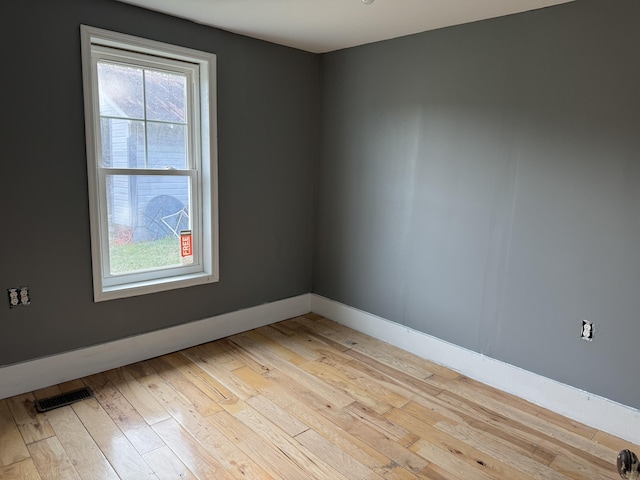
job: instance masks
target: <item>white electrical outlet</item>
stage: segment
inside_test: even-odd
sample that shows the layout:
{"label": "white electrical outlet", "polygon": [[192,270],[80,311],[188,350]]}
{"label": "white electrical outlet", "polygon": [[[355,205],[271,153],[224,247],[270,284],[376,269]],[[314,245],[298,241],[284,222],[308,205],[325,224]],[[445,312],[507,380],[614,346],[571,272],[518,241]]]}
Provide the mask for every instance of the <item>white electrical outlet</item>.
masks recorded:
{"label": "white electrical outlet", "polygon": [[23,305],[29,305],[30,303],[29,287],[24,286],[26,287],[20,287],[19,291],[20,297],[20,304]]}
{"label": "white electrical outlet", "polygon": [[19,305],[19,297],[18,290],[15,288],[10,288],[12,289],[8,289],[9,299],[9,301],[10,309]]}
{"label": "white electrical outlet", "polygon": [[588,341],[592,341],[593,339],[594,328],[592,322],[585,320],[582,321],[581,338]]}

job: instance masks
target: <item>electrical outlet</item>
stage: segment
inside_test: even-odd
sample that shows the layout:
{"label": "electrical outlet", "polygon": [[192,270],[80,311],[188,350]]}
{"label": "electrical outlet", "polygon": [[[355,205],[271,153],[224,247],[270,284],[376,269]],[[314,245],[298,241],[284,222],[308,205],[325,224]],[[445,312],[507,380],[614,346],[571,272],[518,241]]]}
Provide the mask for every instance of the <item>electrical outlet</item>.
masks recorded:
{"label": "electrical outlet", "polygon": [[594,328],[592,322],[585,320],[582,321],[581,338],[588,341],[592,341],[593,339]]}
{"label": "electrical outlet", "polygon": [[29,287],[25,286],[14,288],[8,289],[9,300],[9,304],[10,308],[13,308],[24,305],[30,305],[30,300]]}

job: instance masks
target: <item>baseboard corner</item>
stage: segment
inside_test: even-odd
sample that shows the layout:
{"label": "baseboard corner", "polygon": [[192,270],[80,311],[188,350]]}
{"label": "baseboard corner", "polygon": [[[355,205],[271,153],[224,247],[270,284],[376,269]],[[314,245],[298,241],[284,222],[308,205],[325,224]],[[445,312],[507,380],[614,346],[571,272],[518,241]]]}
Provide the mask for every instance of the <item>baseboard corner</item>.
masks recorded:
{"label": "baseboard corner", "polygon": [[451,369],[476,380],[524,399],[547,409],[584,424],[622,438],[640,446],[640,411],[633,408],[559,382],[442,340],[383,318],[316,294],[311,294],[311,310],[320,315]]}

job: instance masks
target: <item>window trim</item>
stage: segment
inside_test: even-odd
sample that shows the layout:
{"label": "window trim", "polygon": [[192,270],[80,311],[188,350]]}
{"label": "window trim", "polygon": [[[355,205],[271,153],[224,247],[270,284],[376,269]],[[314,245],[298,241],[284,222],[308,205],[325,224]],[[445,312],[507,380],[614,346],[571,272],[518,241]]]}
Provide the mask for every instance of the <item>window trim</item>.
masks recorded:
{"label": "window trim", "polygon": [[[87,26],[81,25],[81,38],[88,182],[94,302],[141,295],[219,281],[217,175],[216,72],[216,58],[214,54]],[[97,82],[93,82],[92,49],[93,45],[129,50],[135,52],[199,65],[199,86],[200,102],[195,106],[199,113],[200,124],[193,147],[201,158],[196,180],[200,185],[198,197],[194,200],[200,205],[198,221],[203,229],[200,248],[202,268],[196,272],[178,274],[166,277],[111,285],[110,277],[104,273],[102,256],[109,255],[103,244],[102,216],[107,214],[99,210],[107,206],[98,200],[103,188],[99,179],[97,132],[96,117],[99,113]]]}

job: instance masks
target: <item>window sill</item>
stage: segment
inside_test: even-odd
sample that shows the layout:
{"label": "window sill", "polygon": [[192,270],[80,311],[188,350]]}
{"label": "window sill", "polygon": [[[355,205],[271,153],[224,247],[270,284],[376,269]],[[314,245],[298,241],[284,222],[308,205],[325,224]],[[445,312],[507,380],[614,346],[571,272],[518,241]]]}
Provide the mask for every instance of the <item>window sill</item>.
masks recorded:
{"label": "window sill", "polygon": [[142,295],[171,290],[210,283],[214,283],[218,281],[218,277],[209,273],[196,273],[163,279],[159,279],[125,284],[121,285],[98,288],[94,290],[94,301],[97,302]]}

